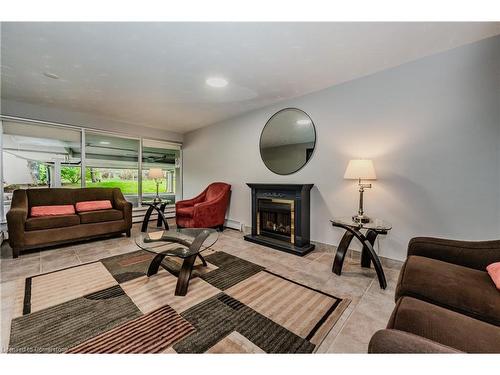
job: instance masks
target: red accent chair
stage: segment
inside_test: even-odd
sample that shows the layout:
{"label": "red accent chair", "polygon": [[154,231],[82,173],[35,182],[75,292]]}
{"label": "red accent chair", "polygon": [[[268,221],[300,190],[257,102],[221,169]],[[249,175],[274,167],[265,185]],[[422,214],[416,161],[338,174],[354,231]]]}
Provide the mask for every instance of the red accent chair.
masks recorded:
{"label": "red accent chair", "polygon": [[231,185],[221,182],[216,182],[211,184],[200,194],[194,198],[187,200],[178,201],[176,204],[176,221],[177,227],[196,228],[210,228],[217,227],[222,230],[229,201]]}

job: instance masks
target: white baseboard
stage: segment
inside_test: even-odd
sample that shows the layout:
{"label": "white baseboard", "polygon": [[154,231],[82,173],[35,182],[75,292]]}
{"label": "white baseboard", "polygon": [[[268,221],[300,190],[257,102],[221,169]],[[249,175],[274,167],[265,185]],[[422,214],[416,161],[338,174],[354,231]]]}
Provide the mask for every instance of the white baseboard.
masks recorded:
{"label": "white baseboard", "polygon": [[225,222],[225,227],[233,229],[240,231],[242,230],[242,224],[238,221],[230,219],[226,219]]}
{"label": "white baseboard", "polygon": [[228,228],[234,229],[239,231],[243,233],[243,234],[247,234],[251,233],[251,226],[246,225],[246,224],[234,219],[226,219],[225,222],[225,226]]}

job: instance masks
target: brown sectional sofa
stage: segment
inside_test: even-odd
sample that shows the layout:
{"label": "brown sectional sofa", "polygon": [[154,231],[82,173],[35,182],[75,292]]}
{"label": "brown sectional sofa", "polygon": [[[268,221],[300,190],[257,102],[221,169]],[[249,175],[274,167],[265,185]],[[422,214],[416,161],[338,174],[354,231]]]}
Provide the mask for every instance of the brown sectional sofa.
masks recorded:
{"label": "brown sectional sofa", "polygon": [[[111,234],[126,233],[129,237],[132,224],[132,204],[126,201],[119,188],[83,188],[79,189],[57,188],[41,188],[43,189],[14,190],[11,207],[7,215],[9,242],[13,250],[13,257],[17,257],[21,251],[29,249],[88,239]],[[71,215],[36,217],[30,217],[31,207],[36,206],[61,205],[75,204],[79,201],[110,200],[112,204],[112,209],[78,213]]]}
{"label": "brown sectional sofa", "polygon": [[447,240],[425,237],[411,239],[408,248],[408,257],[401,271],[395,295],[397,303],[386,329],[379,331],[372,337],[368,349],[370,353],[448,353],[457,352],[480,353],[500,353],[500,293],[485,270],[487,265],[500,261],[500,240],[475,242]]}

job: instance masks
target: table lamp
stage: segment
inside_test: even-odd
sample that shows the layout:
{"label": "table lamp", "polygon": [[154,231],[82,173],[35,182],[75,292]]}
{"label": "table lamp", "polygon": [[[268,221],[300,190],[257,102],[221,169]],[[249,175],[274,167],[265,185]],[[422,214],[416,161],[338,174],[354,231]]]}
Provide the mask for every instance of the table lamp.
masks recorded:
{"label": "table lamp", "polygon": [[154,179],[156,183],[156,197],[154,198],[154,202],[161,202],[161,198],[159,196],[159,185],[164,177],[164,176],[163,172],[161,168],[151,168],[149,171],[149,178]]}
{"label": "table lamp", "polygon": [[359,159],[357,160],[350,160],[347,167],[344,175],[344,179],[353,179],[358,180],[359,192],[360,193],[358,214],[353,216],[352,219],[356,222],[363,223],[367,223],[371,220],[364,214],[363,207],[363,194],[365,188],[370,188],[373,186],[370,184],[362,183],[362,180],[375,180],[376,176],[372,160]]}

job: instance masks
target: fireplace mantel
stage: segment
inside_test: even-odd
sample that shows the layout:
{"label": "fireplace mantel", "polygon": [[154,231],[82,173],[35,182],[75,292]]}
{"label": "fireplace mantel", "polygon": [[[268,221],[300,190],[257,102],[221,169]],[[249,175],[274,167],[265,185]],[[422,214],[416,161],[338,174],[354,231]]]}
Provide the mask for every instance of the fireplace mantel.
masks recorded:
{"label": "fireplace mantel", "polygon": [[245,236],[245,240],[298,255],[304,255],[313,250],[315,245],[310,244],[310,191],[314,184],[281,184],[259,183],[247,183],[252,192],[252,233]]}

